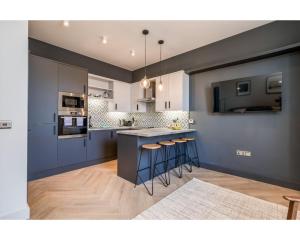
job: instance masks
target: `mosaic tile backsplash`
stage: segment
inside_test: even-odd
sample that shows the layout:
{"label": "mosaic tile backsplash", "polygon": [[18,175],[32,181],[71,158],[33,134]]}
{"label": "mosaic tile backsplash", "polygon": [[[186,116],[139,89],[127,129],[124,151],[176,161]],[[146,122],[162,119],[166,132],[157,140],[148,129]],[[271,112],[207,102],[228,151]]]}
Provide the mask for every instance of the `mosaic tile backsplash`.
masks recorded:
{"label": "mosaic tile backsplash", "polygon": [[119,119],[132,120],[133,117],[136,121],[136,125],[140,127],[167,127],[173,120],[178,118],[178,120],[181,124],[183,128],[188,128],[189,124],[188,123],[189,116],[189,112],[174,111],[162,112],[154,112],[155,106],[154,104],[150,104],[148,108],[148,112],[144,113],[130,113],[112,112],[108,112],[108,104],[105,100],[93,97],[89,97],[88,101],[89,109],[89,116],[92,116],[91,122],[92,126],[96,128],[107,127],[119,127]]}

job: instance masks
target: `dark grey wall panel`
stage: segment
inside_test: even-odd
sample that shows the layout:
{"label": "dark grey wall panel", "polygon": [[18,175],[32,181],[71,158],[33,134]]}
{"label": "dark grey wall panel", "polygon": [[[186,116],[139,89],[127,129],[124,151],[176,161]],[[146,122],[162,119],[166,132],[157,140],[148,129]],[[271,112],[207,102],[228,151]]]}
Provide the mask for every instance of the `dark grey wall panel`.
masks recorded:
{"label": "dark grey wall panel", "polygon": [[[300,41],[300,21],[277,21],[248,31],[231,37],[208,45],[165,60],[162,65],[163,67],[163,74],[174,72],[180,70],[188,70],[205,68],[207,66],[222,64],[225,62],[238,60],[251,56],[287,46],[288,45],[299,43]],[[160,75],[160,68],[159,63],[148,66],[148,73],[149,77],[154,77]],[[139,69],[133,72],[133,81],[139,81],[143,76],[143,69]]]}
{"label": "dark grey wall panel", "polygon": [[[210,165],[229,170],[234,173],[244,173],[244,176],[256,176],[257,179],[266,180],[300,189],[300,163],[299,159],[300,151],[300,110],[299,106],[300,100],[300,83],[299,79],[300,73],[300,52],[296,52],[275,57],[197,74],[191,76],[190,92],[191,118],[195,119],[196,124],[190,127],[198,129],[199,139],[199,148],[200,160],[205,164]],[[274,113],[221,114],[212,114],[212,96],[211,83],[219,81],[257,75],[273,73],[274,72],[283,72],[283,77],[282,112]],[[248,150],[252,152],[252,157],[236,157],[236,149],[244,150]]]}
{"label": "dark grey wall panel", "polygon": [[132,72],[128,70],[88,57],[65,49],[43,42],[35,39],[29,38],[29,49],[31,53],[37,55],[55,60],[61,62],[82,67],[88,69],[89,73],[90,73],[118,80],[126,82],[132,82]]}

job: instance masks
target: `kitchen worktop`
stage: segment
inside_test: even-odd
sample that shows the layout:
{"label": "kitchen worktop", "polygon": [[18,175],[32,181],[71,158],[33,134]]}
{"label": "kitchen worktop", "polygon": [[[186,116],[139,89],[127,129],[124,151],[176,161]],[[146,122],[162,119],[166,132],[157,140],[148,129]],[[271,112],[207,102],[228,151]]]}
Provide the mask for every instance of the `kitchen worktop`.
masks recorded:
{"label": "kitchen worktop", "polygon": [[89,128],[88,131],[94,131],[109,130],[118,130],[127,129],[125,130],[130,129],[134,130],[136,129],[140,129],[140,127],[130,126],[122,126],[118,127],[109,127],[93,128]]}
{"label": "kitchen worktop", "polygon": [[167,128],[149,128],[147,129],[141,129],[129,130],[125,130],[117,131],[117,134],[121,134],[130,135],[141,137],[152,137],[168,135],[183,133],[188,133],[197,131],[194,129],[188,129],[174,130]]}

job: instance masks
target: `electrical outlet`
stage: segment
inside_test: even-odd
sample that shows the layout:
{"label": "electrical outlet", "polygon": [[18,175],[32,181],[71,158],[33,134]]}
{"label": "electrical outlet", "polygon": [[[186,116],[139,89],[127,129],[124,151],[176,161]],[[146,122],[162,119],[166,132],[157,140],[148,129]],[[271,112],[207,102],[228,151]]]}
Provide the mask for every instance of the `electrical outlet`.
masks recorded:
{"label": "electrical outlet", "polygon": [[195,120],[193,119],[189,119],[188,122],[189,120],[189,124],[195,124]]}
{"label": "electrical outlet", "polygon": [[251,157],[252,156],[252,152],[250,151],[240,150],[236,150],[236,155],[239,156]]}

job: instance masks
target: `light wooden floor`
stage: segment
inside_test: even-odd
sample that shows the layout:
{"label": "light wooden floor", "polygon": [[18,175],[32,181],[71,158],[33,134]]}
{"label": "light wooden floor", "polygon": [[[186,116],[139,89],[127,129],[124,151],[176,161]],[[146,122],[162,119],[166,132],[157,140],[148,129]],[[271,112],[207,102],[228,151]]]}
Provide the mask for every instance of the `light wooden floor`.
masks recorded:
{"label": "light wooden floor", "polygon": [[293,190],[222,173],[217,172],[201,168],[194,168],[192,173],[185,173],[182,179],[179,179],[172,174],[171,185],[166,188],[161,185],[159,181],[155,182],[153,198],[149,196],[143,186],[138,186],[135,190],[133,184],[117,176],[116,171],[117,161],[112,161],[106,163],[85,168],[42,179],[29,182],[28,186],[29,192],[29,203],[31,214],[31,219],[130,219],[160,200],[194,177],[235,191],[280,204],[287,205],[286,201],[282,199],[282,195],[291,195],[300,194],[300,192]]}

